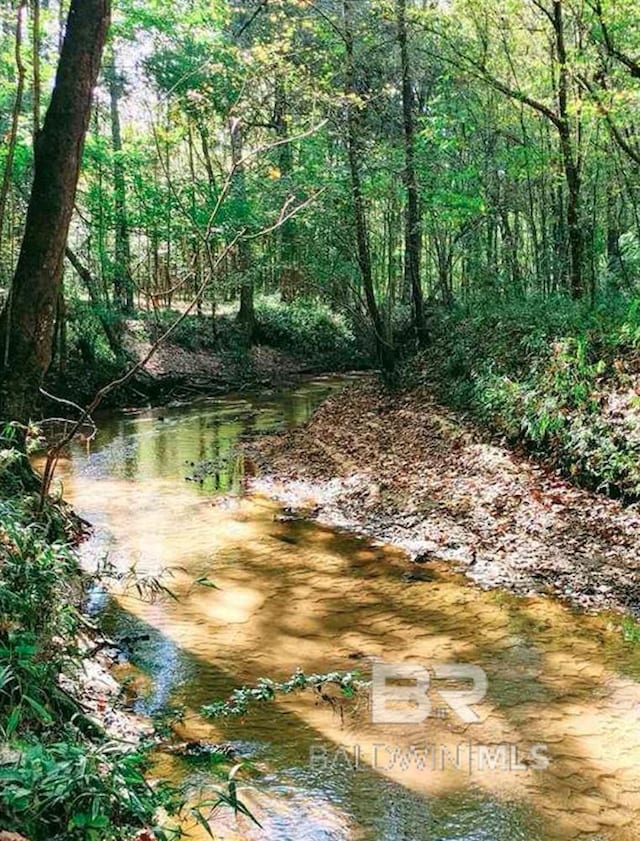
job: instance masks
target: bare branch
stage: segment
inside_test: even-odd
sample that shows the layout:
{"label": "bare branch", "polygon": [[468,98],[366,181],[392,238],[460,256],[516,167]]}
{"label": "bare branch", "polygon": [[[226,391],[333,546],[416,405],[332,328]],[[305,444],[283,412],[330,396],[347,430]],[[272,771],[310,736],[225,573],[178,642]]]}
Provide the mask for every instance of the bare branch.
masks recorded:
{"label": "bare branch", "polygon": [[314,194],[287,213],[287,209],[292,203],[295,197],[291,196],[287,199],[282,207],[278,220],[272,226],[262,229],[254,234],[244,235],[242,238],[246,240],[259,238],[275,231],[305,208],[314,202],[327,188],[323,187],[315,192]]}

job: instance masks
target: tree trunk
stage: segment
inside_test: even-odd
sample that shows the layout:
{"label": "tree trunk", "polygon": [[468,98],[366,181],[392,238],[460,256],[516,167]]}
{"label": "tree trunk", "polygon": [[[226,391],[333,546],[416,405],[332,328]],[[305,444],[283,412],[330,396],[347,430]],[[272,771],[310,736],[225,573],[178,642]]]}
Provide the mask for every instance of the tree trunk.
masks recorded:
{"label": "tree trunk", "polygon": [[415,165],[415,98],[412,79],[407,39],[406,14],[406,0],[397,0],[397,23],[401,62],[405,165],[404,177],[406,193],[405,258],[404,272],[405,276],[405,284],[411,291],[416,333],[418,343],[421,347],[426,344],[427,336],[425,321],[420,266],[422,247],[422,236],[418,186]]}
{"label": "tree trunk", "polygon": [[71,248],[67,246],[64,252],[67,258],[84,284],[95,312],[101,324],[111,350],[115,356],[121,355],[123,350],[117,322],[115,324],[106,316],[107,305],[102,296],[98,283],[87,268]]}
{"label": "tree trunk", "polygon": [[[197,296],[197,292],[202,283],[201,243],[199,237],[191,235],[187,240],[189,251],[189,263],[192,275],[192,294],[197,297],[197,316],[202,317],[202,296]],[[196,172],[192,126],[190,122],[187,127],[187,141],[189,176],[189,188],[190,212],[193,227],[196,223],[198,204],[196,190],[197,179]]]}
{"label": "tree trunk", "polygon": [[32,36],[33,68],[32,102],[33,124],[33,135],[35,143],[40,127],[40,110],[41,88],[40,59],[40,0],[31,0],[32,6]]}
{"label": "tree trunk", "polygon": [[15,60],[17,75],[17,87],[12,114],[11,127],[2,182],[0,189],[0,238],[2,233],[7,200],[11,183],[17,138],[19,118],[22,106],[26,73],[26,69],[23,63],[21,50],[23,36],[22,32],[24,12],[26,5],[26,0],[21,0],[17,13],[15,40]]}
{"label": "tree trunk", "polygon": [[[280,175],[280,183],[283,187],[283,201],[286,192],[290,187],[293,158],[291,145],[288,141],[287,102],[285,83],[280,73],[275,77],[274,94],[274,109],[273,120],[278,140],[280,142],[278,159]],[[290,218],[283,223],[279,232],[280,244],[279,265],[279,276],[278,283],[283,300],[293,300],[297,295],[300,280],[296,264],[296,219]]]}
{"label": "tree trunk", "polygon": [[559,134],[561,151],[567,188],[567,202],[566,217],[570,256],[569,273],[569,283],[572,296],[578,298],[584,293],[583,270],[583,234],[581,224],[581,181],[579,151],[574,148],[568,102],[569,71],[567,61],[562,0],[553,0],[553,24],[555,35],[557,57],[559,64],[558,95],[558,112],[559,120],[557,126]]}
{"label": "tree trunk", "polygon": [[606,225],[606,246],[607,266],[610,277],[613,281],[614,286],[619,288],[621,280],[623,286],[629,288],[630,280],[620,246],[621,227],[618,206],[618,187],[613,180],[613,174],[609,172],[607,186]]}
{"label": "tree trunk", "polygon": [[122,153],[123,149],[119,107],[119,102],[123,87],[122,78],[117,74],[115,55],[112,55],[107,76],[109,86],[114,189],[115,235],[114,298],[119,309],[126,312],[132,311],[134,307],[133,284],[130,271],[130,249],[126,200],[126,186]]}
{"label": "tree trunk", "polygon": [[[238,240],[237,253],[237,269],[240,276],[240,305],[237,320],[244,330],[248,343],[252,344],[255,338],[256,328],[254,302],[254,286],[249,242],[242,237]],[[245,174],[243,160],[243,135],[242,128],[239,118],[231,117],[230,125],[232,160],[234,168],[233,178],[235,194],[243,204],[246,200]]]}
{"label": "tree trunk", "polygon": [[35,147],[33,183],[21,249],[11,291],[11,308],[5,307],[0,318],[0,345],[6,349],[0,386],[0,419],[28,422],[35,408],[39,387],[50,363],[56,308],[61,284],[66,241],[73,210],[84,142],[91,111],[92,94],[97,78],[110,16],[110,0],[72,0],[64,42],[50,104]]}
{"label": "tree trunk", "polygon": [[216,192],[216,179],[210,150],[208,137],[206,128],[200,120],[196,120],[196,127],[200,140],[203,158],[207,175],[210,196],[214,196]]}
{"label": "tree trunk", "polygon": [[392,348],[387,340],[385,326],[377,302],[374,289],[372,267],[364,198],[362,187],[360,141],[362,130],[358,110],[354,108],[351,99],[358,94],[355,76],[352,0],[343,0],[344,34],[346,54],[346,85],[348,97],[346,107],[347,137],[347,148],[351,185],[351,190],[355,221],[357,256],[368,313],[374,333],[377,356],[382,369],[390,373],[394,367],[394,362]]}

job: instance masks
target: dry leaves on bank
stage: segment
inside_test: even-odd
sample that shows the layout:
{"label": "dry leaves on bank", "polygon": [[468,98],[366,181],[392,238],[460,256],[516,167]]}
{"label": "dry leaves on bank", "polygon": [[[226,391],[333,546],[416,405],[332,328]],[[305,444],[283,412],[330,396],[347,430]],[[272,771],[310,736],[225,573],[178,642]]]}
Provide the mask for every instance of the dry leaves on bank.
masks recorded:
{"label": "dry leaves on bank", "polygon": [[315,506],[319,519],[352,528],[406,549],[414,558],[427,555],[455,564],[482,586],[505,587],[519,593],[554,593],[585,609],[609,607],[634,611],[640,607],[640,517],[637,510],[576,487],[540,465],[506,447],[489,442],[478,430],[435,402],[425,390],[392,395],[370,381],[347,388],[322,405],[306,426],[258,441],[251,447],[264,472],[255,482],[256,488],[277,495],[287,506]]}

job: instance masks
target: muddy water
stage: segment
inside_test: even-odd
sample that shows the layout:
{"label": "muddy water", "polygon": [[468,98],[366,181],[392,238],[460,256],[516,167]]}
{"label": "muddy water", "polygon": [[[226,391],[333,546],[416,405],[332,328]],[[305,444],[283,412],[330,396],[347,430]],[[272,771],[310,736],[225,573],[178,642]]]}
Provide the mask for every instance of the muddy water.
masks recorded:
{"label": "muddy water", "polygon": [[[304,521],[285,522],[273,502],[243,493],[248,466],[233,451],[241,436],[300,422],[341,381],[319,380],[286,394],[246,395],[121,417],[105,422],[91,452],[79,448],[61,468],[65,492],[82,514],[96,524],[96,535],[83,547],[88,565],[104,558],[123,572],[134,564],[139,576],[159,576],[179,599],[140,600],[134,591],[95,594],[94,601],[114,636],[145,636],[132,646],[131,657],[138,670],[131,687],[139,709],[154,713],[184,704],[180,737],[229,742],[252,766],[241,795],[263,825],[260,831],[245,818],[219,814],[211,824],[218,837],[278,841],[519,841],[581,838],[626,841],[640,837],[636,824],[640,814],[640,648],[624,641],[614,618],[577,616],[551,600],[514,598],[498,592],[481,593],[437,564],[420,567],[420,581],[406,576],[412,565],[396,551]],[[330,705],[308,692],[258,709],[246,719],[210,724],[199,716],[200,706],[262,676],[285,679],[299,666],[307,672],[359,669],[366,679],[373,657],[392,663],[474,663],[486,670],[487,696],[473,707],[480,721],[463,724],[438,692],[449,684],[432,683],[432,714],[421,724],[372,724],[365,699]],[[195,794],[216,779],[210,766],[161,754],[156,771],[190,784]],[[195,583],[206,578],[219,589]],[[208,837],[191,826],[193,838]],[[197,465],[207,462],[207,478]]]}

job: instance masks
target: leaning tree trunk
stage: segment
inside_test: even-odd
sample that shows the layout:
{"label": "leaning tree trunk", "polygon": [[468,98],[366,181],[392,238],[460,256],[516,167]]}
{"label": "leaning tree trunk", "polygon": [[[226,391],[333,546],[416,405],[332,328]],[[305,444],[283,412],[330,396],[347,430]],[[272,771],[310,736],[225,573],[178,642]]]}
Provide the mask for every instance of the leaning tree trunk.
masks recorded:
{"label": "leaning tree trunk", "polygon": [[66,242],[73,210],[84,141],[90,117],[93,88],[96,83],[110,17],[110,0],[72,0],[54,88],[43,126],[36,142],[34,160],[34,177],[22,245],[11,289],[11,310],[5,307],[0,318],[0,345],[4,350],[0,388],[0,419],[27,422],[35,409],[40,383],[50,364],[57,303],[61,285]]}

